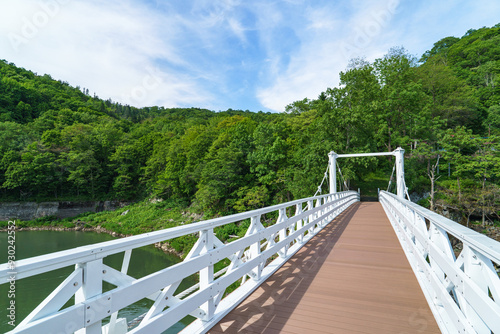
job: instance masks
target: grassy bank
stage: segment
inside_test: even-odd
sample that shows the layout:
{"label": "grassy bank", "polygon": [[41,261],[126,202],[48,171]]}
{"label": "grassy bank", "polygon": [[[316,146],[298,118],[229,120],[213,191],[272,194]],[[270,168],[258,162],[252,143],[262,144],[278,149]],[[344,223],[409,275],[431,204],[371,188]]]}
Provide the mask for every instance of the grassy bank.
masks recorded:
{"label": "grassy bank", "polygon": [[[72,218],[60,219],[53,216],[49,216],[27,221],[16,220],[16,226],[19,230],[23,228],[34,229],[54,229],[58,228],[92,230],[111,233],[118,236],[130,236],[179,226],[212,218],[213,215],[202,213],[194,209],[187,208],[185,204],[171,200],[161,201],[148,199],[122,208],[114,211],[106,211],[95,213],[85,213]],[[165,250],[173,251],[182,257],[186,255],[197,240],[198,235],[187,235],[164,242],[161,248]],[[243,236],[249,224],[248,220],[243,222],[227,224],[215,229],[216,236],[224,242],[230,239]],[[0,229],[7,229],[8,221],[0,222]]]}

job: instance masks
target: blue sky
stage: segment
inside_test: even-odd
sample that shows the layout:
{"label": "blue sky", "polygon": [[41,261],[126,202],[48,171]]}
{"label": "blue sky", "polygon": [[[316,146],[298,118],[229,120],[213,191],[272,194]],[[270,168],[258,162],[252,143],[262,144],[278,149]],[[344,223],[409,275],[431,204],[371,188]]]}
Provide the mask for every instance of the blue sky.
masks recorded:
{"label": "blue sky", "polygon": [[218,111],[230,108],[282,112],[287,104],[306,98],[316,98],[320,92],[338,85],[338,74],[346,68],[350,57],[364,57],[370,61],[383,56],[392,46],[402,46],[418,57],[440,39],[449,36],[461,36],[469,29],[500,24],[500,0],[457,1],[447,0],[326,1],[286,0],[279,1],[197,0],[121,0],[98,1],[92,0],[0,0],[0,58],[40,74],[48,73],[55,79],[66,81],[75,86],[85,87],[102,98],[136,106],[200,107]]}

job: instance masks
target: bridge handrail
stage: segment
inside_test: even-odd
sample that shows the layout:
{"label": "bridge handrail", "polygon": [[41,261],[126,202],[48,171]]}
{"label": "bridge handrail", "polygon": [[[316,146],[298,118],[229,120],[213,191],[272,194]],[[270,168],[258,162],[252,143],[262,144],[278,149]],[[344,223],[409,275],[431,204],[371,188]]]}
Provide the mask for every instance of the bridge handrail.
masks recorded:
{"label": "bridge handrail", "polygon": [[[480,251],[496,263],[500,263],[500,242],[499,242],[473,230],[454,221],[408,200],[404,199],[404,203],[411,208],[427,219],[462,241],[472,247]],[[391,197],[397,199],[396,195],[385,191],[381,191],[386,195]]]}
{"label": "bridge handrail", "polygon": [[[326,194],[292,201],[272,206],[226,216],[161,230],[99,243],[78,247],[71,249],[38,256],[27,259],[16,261],[16,275],[17,279],[25,278],[45,272],[65,267],[79,263],[106,257],[113,254],[120,253],[128,249],[133,249],[172,239],[204,230],[221,226],[229,223],[241,221],[259,215],[265,214],[312,200],[324,199],[330,195]],[[0,265],[0,284],[8,283],[10,269],[7,263]]]}
{"label": "bridge handrail", "polygon": [[[74,265],[74,271],[10,333],[45,333],[56,332],[101,333],[101,321],[111,315],[110,323],[105,331],[111,333],[120,325],[124,334],[123,325],[124,319],[117,319],[118,311],[144,298],[153,300],[154,304],[131,333],[161,332],[189,314],[199,319],[185,329],[192,333],[203,333],[212,326],[245,298],[282,265],[309,240],[336,216],[359,199],[359,193],[352,191],[307,198],[247,212],[126,238],[96,244],[19,261],[11,269],[6,263],[0,266],[1,284],[7,282],[12,272],[16,271],[16,280],[60,268]],[[126,275],[132,249],[196,232],[200,235],[184,261],[138,279]],[[245,220],[250,218],[250,224],[244,237],[224,244],[214,235],[214,227]],[[103,257],[121,252],[125,252],[121,272],[103,263]],[[182,280],[195,273],[199,273],[199,284],[194,288],[190,288],[174,295]],[[264,227],[260,221],[262,214],[278,211],[278,217],[274,224]],[[221,299],[227,287],[242,278],[241,286],[225,298]],[[214,273],[214,265],[227,257],[230,265],[218,273]],[[117,287],[103,293],[102,286],[104,280]],[[69,299],[75,296],[75,305],[62,309]],[[295,215],[288,217],[286,209],[295,206]]]}
{"label": "bridge handrail", "polygon": [[[398,197],[385,191],[380,191],[379,198],[394,228],[412,268],[420,284],[442,333],[500,333],[500,279],[496,268],[500,267],[500,243],[453,221],[407,200]],[[458,258],[450,241],[449,234],[463,244]]]}

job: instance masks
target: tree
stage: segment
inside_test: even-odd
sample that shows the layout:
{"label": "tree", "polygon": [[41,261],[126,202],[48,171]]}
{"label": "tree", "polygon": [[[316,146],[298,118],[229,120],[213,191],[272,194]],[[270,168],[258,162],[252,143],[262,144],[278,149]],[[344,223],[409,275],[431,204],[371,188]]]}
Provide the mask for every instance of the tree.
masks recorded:
{"label": "tree", "polygon": [[[341,146],[341,150],[347,152],[360,150],[367,151],[373,149],[373,132],[375,131],[379,109],[379,105],[382,92],[381,87],[372,65],[358,61],[351,61],[355,67],[349,69],[345,72],[340,72],[340,88],[327,89],[328,102],[321,104],[319,110],[323,116],[322,123],[329,126],[329,131],[335,133]],[[330,101],[331,107],[326,104]]]}
{"label": "tree", "polygon": [[77,195],[80,195],[80,191],[83,190],[90,194],[92,199],[95,199],[96,191],[96,184],[100,175],[100,167],[95,157],[95,152],[91,149],[81,152],[69,152],[66,156],[66,166],[70,172],[67,180],[72,182],[76,187],[77,191]]}
{"label": "tree", "polygon": [[453,130],[448,130],[444,136],[442,142],[446,158],[454,164],[454,176],[457,177],[458,195],[459,204],[465,206],[469,206],[461,195],[460,178],[472,178],[480,187],[477,193],[480,198],[475,207],[480,210],[482,217],[482,224],[484,226],[487,215],[494,213],[500,209],[500,203],[492,206],[491,196],[496,197],[496,194],[489,185],[500,177],[500,138],[496,136],[492,136],[487,138],[474,136],[470,130],[466,130],[463,126]]}
{"label": "tree", "polygon": [[429,179],[431,184],[429,201],[430,205],[430,210],[433,211],[435,210],[436,181],[441,177],[437,175],[437,171],[439,167],[439,162],[441,157],[441,153],[437,149],[437,144],[435,143],[432,145],[426,142],[420,142],[416,147],[411,153],[411,157],[414,157],[418,159],[426,162],[427,171],[427,175]]}
{"label": "tree", "polygon": [[198,190],[195,196],[203,208],[227,209],[233,206],[236,191],[245,184],[252,182],[249,167],[246,163],[246,158],[251,148],[251,136],[255,127],[255,123],[248,118],[236,115],[225,119],[218,123],[219,135],[212,144],[206,157],[206,163],[202,172]]}
{"label": "tree", "polygon": [[403,48],[393,48],[381,59],[377,59],[374,64],[375,71],[379,82],[381,86],[381,96],[379,102],[378,125],[378,130],[376,135],[379,145],[384,145],[387,151],[391,151],[397,147],[410,142],[410,139],[416,137],[424,130],[427,123],[427,117],[420,117],[422,112],[426,111],[425,105],[428,103],[428,98],[422,88],[422,84],[416,80],[416,69],[417,62],[415,57],[411,55]]}
{"label": "tree", "polygon": [[203,170],[201,179],[199,185],[199,189],[196,193],[196,197],[203,208],[207,209],[212,208],[222,208],[227,209],[226,200],[237,190],[243,185],[243,173],[242,166],[240,162],[243,157],[243,153],[238,148],[231,146],[220,148],[209,156],[206,165]]}
{"label": "tree", "polygon": [[15,154],[12,150],[3,161],[4,168],[8,165],[5,171],[5,179],[2,186],[8,189],[18,189],[21,194],[27,194],[34,193],[44,196],[53,196],[57,197],[57,190],[60,185],[59,181],[55,154],[47,151],[39,142],[34,142],[19,154]]}
{"label": "tree", "polygon": [[268,201],[269,197],[269,191],[265,185],[261,185],[250,188],[246,186],[241,187],[237,192],[237,199],[233,207],[239,212],[243,212],[264,207]]}
{"label": "tree", "polygon": [[10,122],[0,122],[0,156],[6,152],[10,150],[19,151],[24,148],[34,140],[33,136],[29,132],[27,127],[24,125],[8,121]]}
{"label": "tree", "polygon": [[493,134],[500,135],[500,105],[493,105],[488,109],[487,116],[483,124],[485,129],[487,129],[488,133],[488,137],[489,136],[493,133]]}
{"label": "tree", "polygon": [[93,127],[89,125],[79,124],[78,123],[63,129],[62,138],[64,142],[68,143],[69,152],[62,152],[63,160],[69,174],[67,180],[71,182],[75,187],[78,195],[83,191],[91,196],[92,199],[95,199],[98,180],[102,172],[98,159],[97,151],[92,136]]}
{"label": "tree", "polygon": [[440,55],[433,56],[424,64],[418,68],[417,73],[419,79],[422,84],[422,89],[431,99],[429,104],[430,118],[436,124],[441,124],[440,128],[453,128],[457,126],[466,126],[478,130],[480,125],[479,100],[475,97],[476,91],[474,87],[467,85],[464,79],[459,78],[454,74],[452,69],[445,63]]}
{"label": "tree", "polygon": [[278,175],[284,171],[286,165],[288,146],[287,142],[282,138],[283,134],[283,127],[280,123],[276,125],[272,124],[261,123],[255,130],[252,136],[254,148],[248,155],[247,161],[250,167],[250,171],[258,179],[259,183],[273,189],[273,192],[279,193],[286,188],[284,184],[280,182]]}
{"label": "tree", "polygon": [[446,37],[435,43],[434,44],[432,49],[425,52],[422,57],[421,56],[420,62],[426,62],[432,57],[438,55],[444,58],[445,62],[446,61],[448,53],[449,48],[461,39],[451,36],[450,37]]}
{"label": "tree", "polygon": [[113,181],[113,190],[118,198],[130,200],[138,197],[140,189],[137,184],[141,174],[141,166],[144,162],[142,160],[138,151],[139,146],[133,142],[118,147],[114,153],[110,156],[110,161],[114,168],[114,172],[117,173]]}

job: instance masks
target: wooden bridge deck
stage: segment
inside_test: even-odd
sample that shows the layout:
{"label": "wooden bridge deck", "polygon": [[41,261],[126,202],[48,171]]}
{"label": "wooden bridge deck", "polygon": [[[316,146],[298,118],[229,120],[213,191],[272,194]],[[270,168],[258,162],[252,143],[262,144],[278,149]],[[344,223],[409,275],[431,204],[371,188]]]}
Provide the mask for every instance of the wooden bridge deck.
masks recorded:
{"label": "wooden bridge deck", "polygon": [[310,333],[441,333],[429,308],[424,296],[383,209],[379,203],[360,202],[353,205],[326,227],[308,243],[278,271],[212,329],[208,333],[293,333],[297,334]]}

